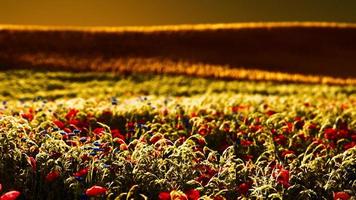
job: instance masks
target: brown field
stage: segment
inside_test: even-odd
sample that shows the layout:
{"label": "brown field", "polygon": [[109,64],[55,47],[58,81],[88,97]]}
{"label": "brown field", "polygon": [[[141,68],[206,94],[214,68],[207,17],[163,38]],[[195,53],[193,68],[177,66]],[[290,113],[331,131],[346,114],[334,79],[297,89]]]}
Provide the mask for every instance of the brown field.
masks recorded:
{"label": "brown field", "polygon": [[65,27],[15,26],[0,26],[0,69],[33,68],[56,70],[89,71],[112,71],[120,73],[162,73],[231,79],[266,80],[289,82],[299,82],[341,84],[356,84],[356,24],[320,23],[295,23],[255,23],[233,24],[195,25],[114,28],[106,27],[85,28]]}

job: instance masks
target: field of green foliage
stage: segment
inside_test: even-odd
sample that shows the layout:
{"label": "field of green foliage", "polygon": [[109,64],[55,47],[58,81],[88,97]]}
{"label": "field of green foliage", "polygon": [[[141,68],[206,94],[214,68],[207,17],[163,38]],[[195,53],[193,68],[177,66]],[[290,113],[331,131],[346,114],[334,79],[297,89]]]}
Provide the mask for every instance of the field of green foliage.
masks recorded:
{"label": "field of green foliage", "polygon": [[340,86],[309,84],[286,84],[267,82],[232,81],[165,75],[117,75],[110,73],[80,73],[34,71],[0,71],[0,200],[29,199],[158,199],[162,200],[177,199],[186,200],[209,199],[219,200],[228,199],[355,199],[356,193],[356,85]]}

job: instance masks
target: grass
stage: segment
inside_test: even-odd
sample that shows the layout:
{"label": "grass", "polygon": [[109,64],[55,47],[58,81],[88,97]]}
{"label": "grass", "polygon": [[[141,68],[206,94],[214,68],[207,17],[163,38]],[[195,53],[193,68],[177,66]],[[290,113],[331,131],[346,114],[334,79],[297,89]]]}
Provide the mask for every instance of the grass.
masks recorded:
{"label": "grass", "polygon": [[139,74],[118,75],[114,73],[82,73],[16,70],[0,72],[1,87],[0,96],[4,101],[0,108],[0,180],[3,194],[9,191],[19,191],[23,199],[169,199],[326,199],[339,198],[350,199],[355,196],[356,136],[356,89],[355,85],[291,84],[229,80],[220,80],[169,75]]}

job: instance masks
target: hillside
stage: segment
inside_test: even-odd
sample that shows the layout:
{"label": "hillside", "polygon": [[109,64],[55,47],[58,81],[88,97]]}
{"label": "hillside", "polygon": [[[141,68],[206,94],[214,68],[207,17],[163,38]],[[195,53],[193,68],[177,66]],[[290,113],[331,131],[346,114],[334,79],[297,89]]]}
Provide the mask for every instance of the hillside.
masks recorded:
{"label": "hillside", "polygon": [[355,66],[356,58],[356,24],[320,23],[296,23],[256,23],[234,24],[192,25],[149,27],[128,27],[118,28],[102,27],[86,28],[64,27],[16,26],[4,25],[0,27],[0,69],[29,68],[43,68],[55,70],[90,71],[113,71],[124,74],[131,73],[162,73],[233,79],[289,81],[298,82],[355,84],[356,70]]}

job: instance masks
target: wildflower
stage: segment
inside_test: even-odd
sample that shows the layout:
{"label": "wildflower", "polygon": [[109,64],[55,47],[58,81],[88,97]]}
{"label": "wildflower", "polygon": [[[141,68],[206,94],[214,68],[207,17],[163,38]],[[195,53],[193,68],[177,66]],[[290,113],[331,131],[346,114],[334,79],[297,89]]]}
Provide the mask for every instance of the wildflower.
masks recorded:
{"label": "wildflower", "polygon": [[308,129],[313,130],[315,130],[317,127],[317,125],[312,123],[308,126]]}
{"label": "wildflower", "polygon": [[65,125],[62,121],[58,120],[53,120],[53,122],[58,128],[63,129],[65,128]]}
{"label": "wildflower", "polygon": [[260,125],[250,125],[249,128],[252,132],[256,132],[262,129],[262,126]]}
{"label": "wildflower", "polygon": [[355,145],[356,147],[356,142],[354,141],[344,144],[343,148],[344,146],[344,150],[346,150],[354,147]]}
{"label": "wildflower", "polygon": [[335,134],[337,133],[335,129],[331,128],[328,128],[324,130],[324,137],[329,140],[335,140],[337,135]]}
{"label": "wildflower", "polygon": [[133,130],[135,126],[135,122],[130,121],[130,123],[129,121],[126,125],[128,130]]}
{"label": "wildflower", "polygon": [[292,150],[290,150],[284,149],[286,150],[283,150],[281,154],[283,158],[289,155],[294,154],[296,153]]}
{"label": "wildflower", "polygon": [[287,141],[287,139],[284,135],[280,134],[276,136],[272,139],[276,142],[276,143],[281,145],[285,145]]}
{"label": "wildflower", "polygon": [[83,169],[82,169],[77,172],[76,171],[73,175],[76,177],[80,177],[84,176],[88,173],[89,169],[88,167]]}
{"label": "wildflower", "polygon": [[160,133],[158,133],[154,135],[150,138],[150,142],[154,144],[159,140],[165,137]]}
{"label": "wildflower", "polygon": [[351,198],[351,197],[348,193],[344,192],[334,192],[333,195],[334,200],[347,200]]}
{"label": "wildflower", "polygon": [[269,116],[270,116],[276,113],[276,112],[272,110],[269,110],[265,113]]}
{"label": "wildflower", "polygon": [[88,196],[97,196],[101,195],[106,194],[107,190],[105,187],[98,186],[94,185],[96,186],[92,186],[92,187],[87,189],[85,194]]}
{"label": "wildflower", "polygon": [[93,132],[94,134],[99,136],[103,135],[103,134],[105,131],[105,129],[103,128],[95,128]]}
{"label": "wildflower", "polygon": [[52,182],[56,180],[60,175],[60,173],[56,170],[49,172],[46,176],[45,178],[46,182]]}
{"label": "wildflower", "polygon": [[250,185],[249,183],[242,183],[238,186],[238,190],[241,194],[246,195],[247,195],[248,191],[249,191]]}
{"label": "wildflower", "polygon": [[198,132],[201,136],[205,136],[209,133],[208,132],[207,128],[200,128],[198,131]]}
{"label": "wildflower", "polygon": [[291,133],[293,130],[293,123],[289,122],[286,122],[286,125],[283,130],[285,133]]}
{"label": "wildflower", "polygon": [[158,196],[158,199],[161,200],[170,200],[171,198],[170,193],[168,192],[160,192]]}
{"label": "wildflower", "polygon": [[198,116],[196,112],[192,112],[190,115],[191,118],[197,117]]}
{"label": "wildflower", "polygon": [[0,197],[0,200],[15,200],[22,194],[18,191],[13,190],[15,191],[10,191],[4,194]]}
{"label": "wildflower", "polygon": [[280,169],[277,169],[277,175],[275,174],[272,175],[275,177],[276,177],[278,183],[282,185],[284,188],[288,188],[290,186],[289,181],[289,171],[285,169],[284,170],[282,166],[278,166],[276,167]]}
{"label": "wildflower", "polygon": [[123,140],[125,140],[124,134],[123,136],[118,129],[113,129],[112,131],[111,129],[112,138],[119,138]]}
{"label": "wildflower", "polygon": [[67,120],[71,120],[72,119],[76,116],[79,111],[75,109],[69,109],[69,110],[65,117]]}
{"label": "wildflower", "polygon": [[349,136],[349,135],[348,131],[343,129],[344,130],[339,130],[337,133],[337,137],[341,139],[342,138],[348,138]]}
{"label": "wildflower", "polygon": [[32,113],[24,113],[20,115],[22,116],[21,117],[29,121],[32,121],[34,117]]}
{"label": "wildflower", "polygon": [[243,140],[243,138],[240,142],[241,145],[245,147],[251,146],[250,145],[254,142],[247,140]]}
{"label": "wildflower", "polygon": [[194,189],[189,189],[191,190],[187,190],[185,193],[189,200],[198,200],[200,197],[200,192],[198,190]]}

